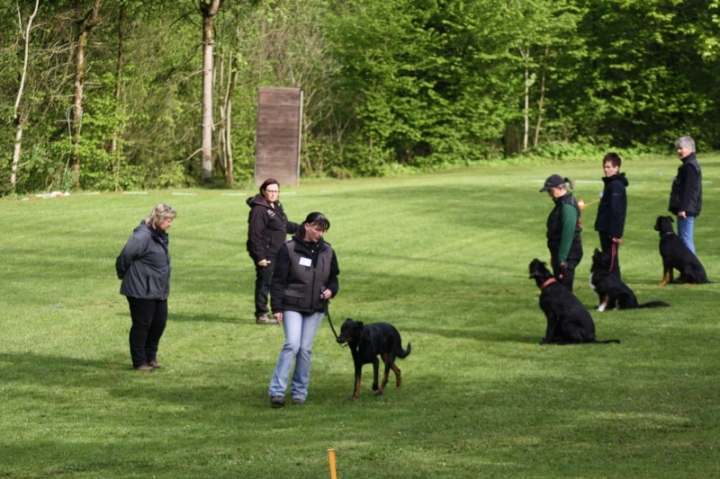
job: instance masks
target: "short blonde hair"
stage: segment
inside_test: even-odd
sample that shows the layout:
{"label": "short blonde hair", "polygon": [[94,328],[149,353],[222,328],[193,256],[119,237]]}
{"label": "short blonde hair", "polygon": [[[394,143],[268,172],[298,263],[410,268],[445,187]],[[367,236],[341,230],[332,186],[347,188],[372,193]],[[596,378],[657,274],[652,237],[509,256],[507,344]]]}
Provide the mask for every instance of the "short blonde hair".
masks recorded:
{"label": "short blonde hair", "polygon": [[173,208],[166,204],[162,203],[156,205],[152,211],[149,216],[144,219],[144,223],[148,226],[156,230],[160,224],[165,221],[169,219],[173,219],[177,216],[177,212]]}

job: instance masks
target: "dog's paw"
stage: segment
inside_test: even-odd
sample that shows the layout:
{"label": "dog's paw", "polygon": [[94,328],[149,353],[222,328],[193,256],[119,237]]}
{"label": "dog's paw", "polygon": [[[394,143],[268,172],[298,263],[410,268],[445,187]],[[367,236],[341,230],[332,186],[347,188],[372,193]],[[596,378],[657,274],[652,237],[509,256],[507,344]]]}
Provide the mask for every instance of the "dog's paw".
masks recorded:
{"label": "dog's paw", "polygon": [[375,391],[377,391],[379,387],[377,383],[374,383],[372,386],[372,390]]}
{"label": "dog's paw", "polygon": [[382,389],[378,389],[374,394],[377,396],[379,396],[383,394],[383,390]]}

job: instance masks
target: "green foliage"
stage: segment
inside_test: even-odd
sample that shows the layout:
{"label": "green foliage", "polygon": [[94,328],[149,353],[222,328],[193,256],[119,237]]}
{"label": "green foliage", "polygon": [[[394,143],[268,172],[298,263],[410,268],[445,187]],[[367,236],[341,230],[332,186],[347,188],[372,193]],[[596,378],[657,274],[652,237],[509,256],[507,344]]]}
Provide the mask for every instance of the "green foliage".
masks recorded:
{"label": "green foliage", "polygon": [[[360,399],[348,402],[354,381],[350,353],[337,345],[325,321],[314,342],[309,401],[303,406],[273,410],[267,403],[267,385],[284,339],[280,326],[257,326],[253,320],[254,269],[244,247],[247,209],[243,199],[256,189],[233,193],[211,190],[152,190],[144,194],[77,194],[55,199],[0,200],[3,333],[0,415],[0,477],[156,478],[328,478],[327,448],[335,449],[339,478],[417,479],[434,478],[661,478],[717,476],[720,427],[716,377],[720,362],[716,349],[718,284],[657,287],[662,274],[653,217],[664,213],[677,158],[667,155],[622,163],[629,180],[629,211],[621,257],[624,278],[641,301],[664,300],[670,309],[592,312],[600,339],[620,338],[621,345],[554,347],[537,345],[546,323],[526,267],[532,258],[548,259],[543,230],[552,202],[538,190],[549,173],[557,171],[578,181],[574,192],[588,204],[583,216],[592,222],[598,204],[591,201],[602,190],[600,156],[592,163],[552,163],[511,166],[506,162],[438,174],[376,179],[304,180],[299,188],[283,187],[281,198],[292,220],[319,208],[334,224],[325,237],[339,253],[341,290],[329,307],[336,329],[346,316],[367,322],[391,321],[412,346],[411,356],[398,362],[405,383],[376,398],[370,387],[371,367],[365,366]],[[165,368],[146,375],[131,370],[127,342],[130,317],[112,266],[133,227],[159,202],[169,203],[180,213],[170,230],[173,272],[169,322],[157,357]],[[700,155],[706,186],[706,208],[696,224],[696,248],[713,282],[720,278],[720,253],[715,246],[720,206],[720,156]],[[575,292],[590,307],[598,301],[588,287],[589,257],[578,268]],[[597,235],[587,227],[582,236],[587,256],[597,244]]]}
{"label": "green foliage", "polygon": [[[213,22],[215,63],[213,119],[217,138],[221,129],[220,109],[232,89],[231,139],[234,155],[234,179],[240,184],[253,178],[257,91],[262,86],[299,87],[304,91],[301,170],[306,177],[386,175],[400,171],[434,170],[516,154],[518,139],[539,143],[532,153],[561,144],[591,144],[601,148],[666,148],[677,136],[689,134],[707,149],[720,147],[718,121],[720,87],[714,79],[720,66],[720,9],[717,0],[515,0],[499,2],[494,0],[259,0],[224,3]],[[201,17],[195,2],[150,2],[139,0],[103,0],[87,49],[80,173],[82,188],[110,190],[197,184],[200,178],[202,51]],[[75,80],[76,2],[43,2],[30,37],[29,64],[21,110],[24,118],[23,152],[21,193],[57,183],[40,173],[64,164],[66,158],[42,159],[47,152],[64,149]],[[0,191],[7,191],[15,129],[12,118],[22,65],[24,32],[17,20],[25,21],[32,2],[0,4],[0,112],[0,144],[6,153],[0,163]],[[221,145],[214,141],[215,184],[223,182]]]}

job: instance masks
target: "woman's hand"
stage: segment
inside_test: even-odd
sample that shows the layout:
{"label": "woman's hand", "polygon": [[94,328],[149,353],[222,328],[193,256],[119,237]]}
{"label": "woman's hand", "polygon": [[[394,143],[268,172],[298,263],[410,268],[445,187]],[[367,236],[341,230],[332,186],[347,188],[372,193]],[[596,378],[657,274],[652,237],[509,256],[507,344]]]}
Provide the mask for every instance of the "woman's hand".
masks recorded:
{"label": "woman's hand", "polygon": [[273,314],[278,323],[278,324],[282,324],[283,320],[283,314],[282,312],[278,312]]}
{"label": "woman's hand", "polygon": [[322,300],[323,299],[326,300],[331,298],[332,294],[331,290],[327,289],[323,290],[325,291],[322,291],[320,296]]}
{"label": "woman's hand", "polygon": [[271,262],[265,259],[263,259],[259,261],[258,260],[257,265],[261,267],[265,267],[269,265]]}

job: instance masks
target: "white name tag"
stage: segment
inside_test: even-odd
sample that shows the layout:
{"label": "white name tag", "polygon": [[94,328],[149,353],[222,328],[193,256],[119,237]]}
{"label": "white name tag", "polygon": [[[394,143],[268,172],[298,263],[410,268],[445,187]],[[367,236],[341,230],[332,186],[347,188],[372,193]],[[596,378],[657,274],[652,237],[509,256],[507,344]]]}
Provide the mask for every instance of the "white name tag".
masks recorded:
{"label": "white name tag", "polygon": [[302,266],[306,266],[308,267],[312,265],[312,262],[310,258],[302,257],[301,257],[299,261],[299,264]]}

